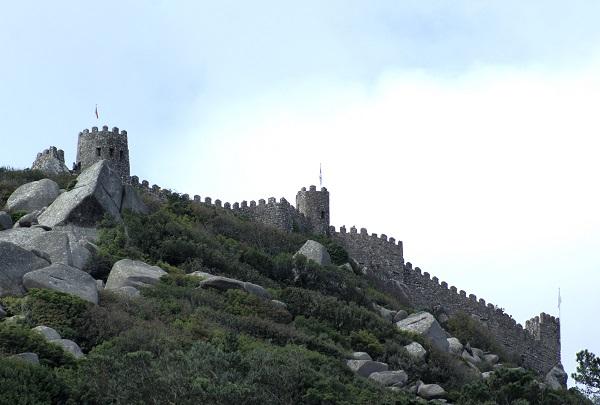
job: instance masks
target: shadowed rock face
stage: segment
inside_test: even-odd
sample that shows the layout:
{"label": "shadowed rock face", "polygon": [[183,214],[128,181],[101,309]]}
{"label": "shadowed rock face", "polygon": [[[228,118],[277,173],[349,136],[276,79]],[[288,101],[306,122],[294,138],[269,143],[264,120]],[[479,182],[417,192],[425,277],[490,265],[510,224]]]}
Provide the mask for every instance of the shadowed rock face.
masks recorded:
{"label": "shadowed rock face", "polygon": [[37,256],[31,252],[9,242],[0,241],[0,297],[11,295],[21,296],[24,292],[24,289],[22,280],[24,275],[32,271],[40,269],[49,265],[49,262]]}
{"label": "shadowed rock face", "polygon": [[25,184],[16,189],[7,200],[6,208],[9,212],[22,211],[30,212],[41,209],[51,204],[59,196],[60,192],[58,184],[52,180],[46,179],[41,180]]}

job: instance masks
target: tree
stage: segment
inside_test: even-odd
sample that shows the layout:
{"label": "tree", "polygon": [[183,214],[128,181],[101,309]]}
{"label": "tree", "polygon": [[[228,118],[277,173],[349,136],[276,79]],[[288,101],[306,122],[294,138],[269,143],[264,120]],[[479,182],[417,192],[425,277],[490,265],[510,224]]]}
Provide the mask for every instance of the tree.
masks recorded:
{"label": "tree", "polygon": [[596,355],[586,350],[582,350],[576,354],[578,364],[577,367],[577,373],[572,373],[572,378],[578,383],[584,385],[584,392],[594,399],[595,403],[600,403],[600,358],[596,357]]}

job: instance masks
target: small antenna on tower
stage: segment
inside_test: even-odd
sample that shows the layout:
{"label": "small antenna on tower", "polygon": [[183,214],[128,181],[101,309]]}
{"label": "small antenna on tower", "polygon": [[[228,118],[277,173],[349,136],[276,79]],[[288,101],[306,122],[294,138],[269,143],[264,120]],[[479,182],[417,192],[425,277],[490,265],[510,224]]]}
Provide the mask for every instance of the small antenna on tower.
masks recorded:
{"label": "small antenna on tower", "polygon": [[322,178],[322,171],[321,162],[320,164],[319,177],[320,187],[324,186],[323,185]]}

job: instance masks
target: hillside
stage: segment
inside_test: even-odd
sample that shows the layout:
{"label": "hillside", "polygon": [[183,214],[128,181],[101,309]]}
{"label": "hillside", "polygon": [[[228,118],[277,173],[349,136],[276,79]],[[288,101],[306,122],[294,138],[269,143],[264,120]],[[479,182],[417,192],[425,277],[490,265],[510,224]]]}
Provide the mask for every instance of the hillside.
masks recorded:
{"label": "hillside", "polygon": [[[102,215],[97,223],[82,230],[69,224],[76,209],[50,227],[37,218],[59,218],[58,208],[49,207],[16,229],[0,231],[0,244],[10,245],[8,233],[34,239],[51,232],[88,234],[77,243],[89,253],[78,270],[73,247],[69,266],[32,248],[25,253],[58,266],[73,268],[100,285],[96,293],[67,293],[32,282],[32,276],[23,275],[24,294],[1,294],[0,304],[6,313],[0,324],[0,404],[59,403],[120,404],[416,404],[425,403],[484,404],[584,404],[589,402],[575,390],[554,389],[544,376],[522,367],[521,359],[505,351],[489,331],[467,313],[424,313],[425,306],[415,307],[364,271],[335,239],[321,234],[286,232],[252,220],[246,216],[213,205],[192,203],[188,197],[169,192],[161,199],[150,193],[126,200],[126,187],[116,213],[98,206],[103,201],[94,190],[96,202],[78,210],[79,220]],[[0,171],[0,208],[19,186],[48,177],[39,172],[4,169]],[[61,189],[77,192],[92,183],[86,171],[78,179],[68,174],[53,179]],[[409,330],[402,321],[420,318],[429,322],[427,331]],[[74,342],[81,351],[61,348],[50,335]],[[34,210],[12,210],[10,221],[18,223]],[[22,353],[36,353],[38,361],[23,361]],[[112,181],[99,163],[95,170]],[[435,394],[435,384],[445,392]],[[309,241],[309,249],[297,253]]]}

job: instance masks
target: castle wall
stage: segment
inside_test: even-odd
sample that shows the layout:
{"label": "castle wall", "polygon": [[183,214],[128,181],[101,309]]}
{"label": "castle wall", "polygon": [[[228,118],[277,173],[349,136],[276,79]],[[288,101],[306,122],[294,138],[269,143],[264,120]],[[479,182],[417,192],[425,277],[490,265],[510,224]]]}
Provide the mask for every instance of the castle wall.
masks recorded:
{"label": "castle wall", "polygon": [[559,320],[545,313],[528,321],[525,329],[501,309],[476,297],[443,282],[418,268],[413,269],[411,263],[404,264],[402,242],[383,235],[369,234],[364,227],[358,232],[353,226],[348,233],[343,226],[337,233],[334,227],[330,227],[330,236],[343,246],[348,252],[369,275],[389,285],[396,285],[398,281],[406,286],[403,291],[407,294],[410,302],[416,308],[430,311],[437,305],[442,306],[449,315],[464,312],[479,320],[492,334],[507,352],[521,358],[524,365],[541,373],[546,373],[560,361],[560,329]]}
{"label": "castle wall", "polygon": [[[268,198],[268,200],[261,199],[257,202],[253,200],[249,202],[248,201],[236,202],[232,204],[228,202],[223,203],[219,198],[214,200],[210,197],[205,197],[203,202],[200,196],[194,195],[192,201],[195,203],[208,205],[230,210],[250,220],[274,227],[287,232],[310,232],[312,228],[309,220],[284,198],[282,198],[278,201],[273,197]],[[131,176],[131,183],[132,185],[160,199],[164,199],[170,194],[170,190],[165,190],[156,185],[150,186],[148,181],[144,180],[140,183],[138,176]],[[183,196],[189,199],[189,195],[185,194]]]}
{"label": "castle wall", "polygon": [[[413,269],[411,263],[404,263],[403,252],[403,243],[385,235],[369,234],[363,227],[359,233],[355,227],[350,228],[349,233],[344,226],[337,233],[335,227],[328,227],[329,235],[347,250],[350,255],[366,272],[384,285],[404,285],[403,291],[407,294],[410,302],[416,308],[431,311],[436,304],[442,306],[449,315],[461,312],[469,314],[480,321],[492,334],[507,352],[521,358],[524,366],[543,374],[560,362],[560,327],[559,320],[544,313],[527,321],[525,329],[501,309],[476,297],[443,282],[418,268]],[[287,231],[311,232],[315,229],[312,220],[282,198],[278,201],[273,199],[236,203],[232,204],[208,197],[202,202],[199,195],[192,198],[195,203],[220,207],[246,217],[251,220]],[[132,184],[163,200],[171,192],[156,185],[151,186],[145,180],[141,182],[135,175],[131,179]],[[313,202],[311,207],[319,207],[319,201]],[[318,224],[316,229],[321,229],[322,224]]]}
{"label": "castle wall", "polygon": [[124,130],[119,133],[119,129],[115,126],[110,132],[108,126],[104,126],[100,132],[96,126],[92,128],[91,133],[87,128],[79,133],[76,166],[77,170],[84,170],[101,160],[108,160],[115,171],[117,171],[124,182],[129,182],[130,178],[130,169],[127,131]]}
{"label": "castle wall", "polygon": [[458,291],[456,287],[451,286],[426,272],[422,273],[418,267],[413,270],[410,262],[403,266],[402,280],[408,287],[413,305],[417,308],[430,309],[437,305],[441,305],[449,314],[463,312],[472,315],[487,327],[507,352],[521,357],[524,366],[535,370],[541,373],[546,373],[553,367],[560,362],[560,327],[558,319],[544,313],[526,322],[527,328],[524,328],[500,308],[477,297],[462,290]]}

